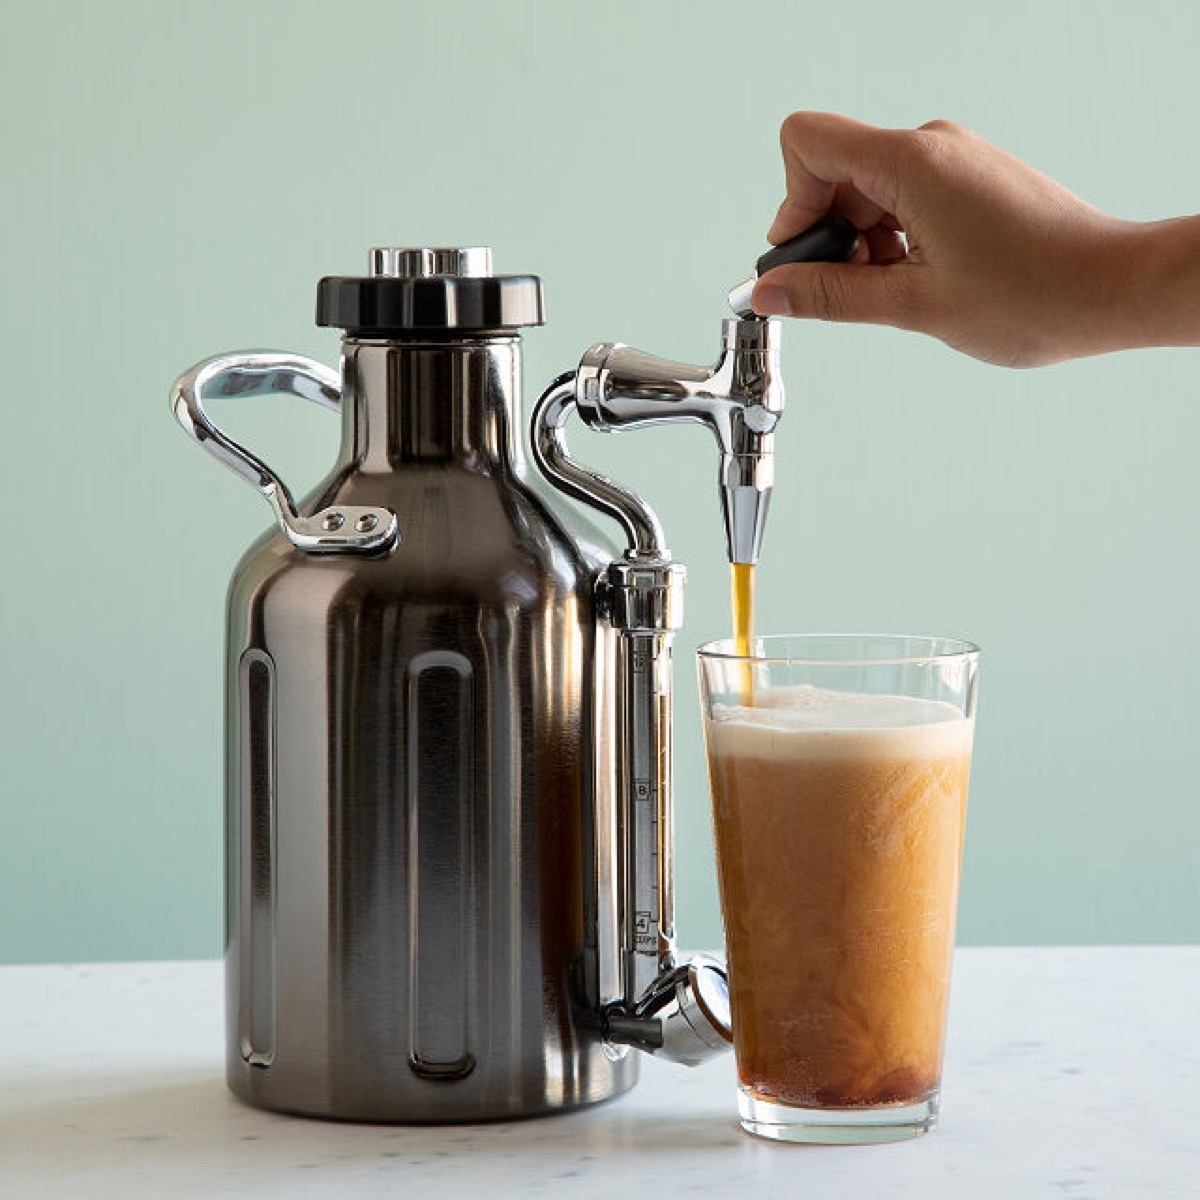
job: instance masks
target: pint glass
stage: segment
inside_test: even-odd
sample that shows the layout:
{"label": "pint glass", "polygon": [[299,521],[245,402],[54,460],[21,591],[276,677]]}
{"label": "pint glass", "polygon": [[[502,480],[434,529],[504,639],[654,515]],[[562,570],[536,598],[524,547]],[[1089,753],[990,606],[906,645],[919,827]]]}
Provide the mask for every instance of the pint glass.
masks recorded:
{"label": "pint glass", "polygon": [[723,918],[726,934],[742,1125],[750,1133],[779,1140],[836,1143],[891,1141],[922,1134],[936,1122],[980,653],[969,643],[945,639],[883,635],[806,635],[756,638],[750,655],[737,655],[731,642],[710,643],[698,653]]}

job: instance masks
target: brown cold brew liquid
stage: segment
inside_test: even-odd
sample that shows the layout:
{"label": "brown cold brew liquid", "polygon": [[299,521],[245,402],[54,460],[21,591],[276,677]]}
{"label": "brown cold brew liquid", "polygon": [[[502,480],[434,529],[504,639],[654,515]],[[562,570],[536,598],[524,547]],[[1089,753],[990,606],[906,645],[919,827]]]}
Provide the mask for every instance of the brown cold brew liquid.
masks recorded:
{"label": "brown cold brew liquid", "polygon": [[[763,1100],[808,1107],[851,1107],[915,1101],[930,1092],[940,1077],[970,755],[971,723],[948,706],[898,697],[854,697],[799,687],[791,697],[804,699],[799,720],[791,707],[720,710],[707,727],[722,904],[727,938],[735,1045],[741,1082]],[[895,727],[820,729],[822,697],[836,697],[834,723],[854,722],[855,701],[864,701],[874,720],[897,720]]]}
{"label": "brown cold brew liquid", "polygon": [[733,636],[735,653],[740,656],[749,656],[753,629],[754,603],[755,566],[751,563],[731,563],[731,589]]}
{"label": "brown cold brew liquid", "polygon": [[[748,657],[751,653],[753,630],[755,595],[755,565],[751,563],[731,563],[731,598],[734,652],[737,656]],[[741,703],[748,705],[753,702],[753,667],[748,663],[741,666],[739,685]]]}

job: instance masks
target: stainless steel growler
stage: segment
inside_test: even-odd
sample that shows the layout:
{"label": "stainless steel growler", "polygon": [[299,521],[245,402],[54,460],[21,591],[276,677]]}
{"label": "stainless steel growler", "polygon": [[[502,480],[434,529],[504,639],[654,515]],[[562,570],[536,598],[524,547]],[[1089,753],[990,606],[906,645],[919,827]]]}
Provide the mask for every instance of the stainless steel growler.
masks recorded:
{"label": "stainless steel growler", "polygon": [[[320,280],[316,320],[345,330],[340,374],[306,358],[276,353],[227,354],[201,362],[176,381],[171,405],[187,432],[267,497],[277,521],[245,554],[228,588],[226,682],[226,964],[228,1085],[242,1098],[263,1107],[317,1116],[384,1121],[465,1121],[539,1114],[604,1100],[634,1085],[639,1049],[693,1064],[729,1044],[724,972],[714,960],[675,961],[672,907],[670,755],[670,640],[680,618],[683,569],[670,561],[656,517],[638,497],[569,457],[564,430],[572,412],[598,430],[679,420],[707,422],[717,434],[731,559],[754,561],[771,484],[772,432],[784,400],[778,372],[778,325],[743,312],[725,324],[722,358],[712,370],[668,363],[616,345],[599,346],[545,391],[534,416],[534,455],[550,482],[619,521],[630,545],[617,555],[563,506],[554,509],[526,481],[519,442],[520,327],[543,323],[541,284],[535,276],[493,276],[487,248],[373,250],[370,276]],[[204,407],[210,399],[289,392],[342,412],[342,447],[330,475],[300,504],[268,466],[220,432]]]}

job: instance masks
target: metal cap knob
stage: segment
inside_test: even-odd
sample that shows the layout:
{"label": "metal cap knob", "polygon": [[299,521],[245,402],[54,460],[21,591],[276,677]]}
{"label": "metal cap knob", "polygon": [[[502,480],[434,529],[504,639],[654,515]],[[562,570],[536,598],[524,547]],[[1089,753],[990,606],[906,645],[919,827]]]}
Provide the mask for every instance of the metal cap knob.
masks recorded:
{"label": "metal cap knob", "polygon": [[476,246],[471,247],[413,248],[375,247],[370,252],[370,276],[375,277],[412,278],[438,276],[465,278],[480,278],[492,276],[492,252],[490,247]]}

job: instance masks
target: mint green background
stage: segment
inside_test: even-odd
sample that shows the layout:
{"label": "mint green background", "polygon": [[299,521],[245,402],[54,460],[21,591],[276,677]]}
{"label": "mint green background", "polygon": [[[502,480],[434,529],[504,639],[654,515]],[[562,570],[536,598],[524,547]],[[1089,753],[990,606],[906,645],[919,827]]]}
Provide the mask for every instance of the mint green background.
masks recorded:
{"label": "mint green background", "polygon": [[[1118,215],[1151,219],[1197,208],[1195,55],[1200,9],[1159,3],[856,4],[367,2],[80,3],[5,3],[0,56],[0,310],[4,534],[0,961],[215,956],[220,942],[219,692],[224,585],[240,551],[269,520],[262,500],[185,440],[166,411],[168,384],[189,363],[222,349],[272,345],[337,360],[336,336],[311,324],[315,279],[362,269],[370,244],[491,243],[500,269],[542,274],[552,323],[526,337],[527,399],[593,341],[615,339],[695,362],[715,358],[724,291],[752,262],[782,191],[776,128],[792,108],[826,108],[897,126],[946,115],[967,123]],[[1200,817],[1190,754],[1200,732],[1197,525],[1200,351],[1149,351],[1020,374],[987,367],[898,331],[809,325],[785,331],[789,409],[780,433],[780,475],[761,577],[761,629],[876,629],[970,636],[987,651],[959,935],[965,943],[1194,941],[1200,933]],[[678,640],[679,926],[685,944],[720,942],[691,659],[696,644],[726,631],[727,587],[709,436],[690,430],[575,440],[576,451],[651,497],[690,576],[688,625]],[[280,402],[227,416],[301,491],[331,463],[338,431],[328,415]]]}

